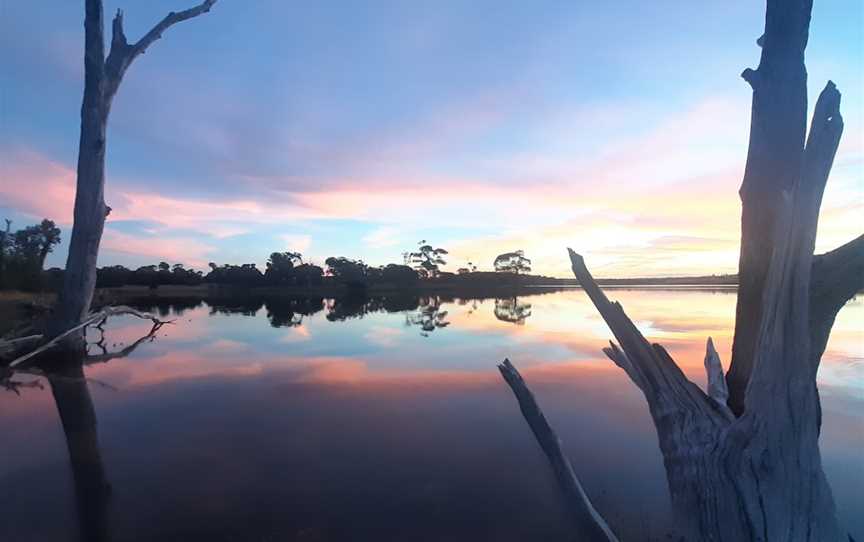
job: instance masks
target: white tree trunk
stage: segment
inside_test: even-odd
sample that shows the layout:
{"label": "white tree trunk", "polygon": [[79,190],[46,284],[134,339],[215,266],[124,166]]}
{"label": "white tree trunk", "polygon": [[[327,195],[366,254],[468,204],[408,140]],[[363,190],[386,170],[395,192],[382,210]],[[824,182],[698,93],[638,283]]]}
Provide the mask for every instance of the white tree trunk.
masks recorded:
{"label": "white tree trunk", "polygon": [[[81,125],[73,228],[62,287],[54,313],[48,327],[49,338],[76,326],[88,313],[95,288],[97,259],[106,217],[110,211],[104,200],[106,136],[107,123],[112,102],[128,67],[140,55],[172,25],[208,12],[216,0],[206,0],[198,6],[179,12],[171,12],[135,44],[129,44],[124,33],[122,12],[118,11],[112,23],[112,39],[109,55],[105,56],[103,9],[102,0],[85,0],[85,86],[81,114]],[[82,336],[78,334],[65,340],[71,351],[79,349]]]}

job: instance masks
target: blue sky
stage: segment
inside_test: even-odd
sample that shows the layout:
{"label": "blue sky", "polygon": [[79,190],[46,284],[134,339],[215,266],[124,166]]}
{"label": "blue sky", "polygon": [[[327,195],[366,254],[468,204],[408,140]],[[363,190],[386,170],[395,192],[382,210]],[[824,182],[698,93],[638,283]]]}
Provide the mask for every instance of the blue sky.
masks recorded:
{"label": "blue sky", "polygon": [[[582,251],[599,274],[608,276],[725,273],[736,268],[739,209],[737,194],[746,154],[750,91],[738,74],[757,65],[765,4],[750,1],[660,2],[300,2],[220,0],[210,13],[170,29],[131,67],[114,103],[109,124],[106,201],[112,208],[99,264],[139,265],[163,260],[201,267],[208,262],[264,262],[270,251],[297,249],[319,263],[330,254],[357,257],[376,264],[397,261],[422,238],[451,250],[451,271],[470,260],[487,269],[497,253],[524,248],[538,272],[567,277],[566,245]],[[68,239],[83,81],[83,1],[0,2],[0,213],[21,226],[46,216],[60,223]],[[846,129],[824,204],[818,248],[828,249],[861,233],[864,97],[864,8],[859,1],[816,1],[807,56],[812,104],[829,77],[841,88]],[[191,6],[187,0],[106,2],[106,18],[123,7],[128,38],[136,39],[168,12]],[[63,265],[66,243],[49,257],[48,265]]]}

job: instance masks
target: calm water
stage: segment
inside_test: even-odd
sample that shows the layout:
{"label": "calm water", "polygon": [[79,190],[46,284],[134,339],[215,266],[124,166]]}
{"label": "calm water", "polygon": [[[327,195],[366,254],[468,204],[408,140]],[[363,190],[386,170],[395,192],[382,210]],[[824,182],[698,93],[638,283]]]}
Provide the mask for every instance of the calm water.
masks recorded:
{"label": "calm water", "polygon": [[[110,500],[84,503],[114,540],[388,541],[570,540],[547,463],[494,364],[508,356],[522,371],[561,438],[589,494],[617,532],[627,540],[666,539],[670,528],[665,476],[652,422],[641,394],[600,351],[611,335],[581,290],[571,291],[501,300],[451,301],[387,299],[370,303],[244,299],[215,305],[188,303],[147,307],[177,319],[127,357],[85,367],[90,383],[56,401],[46,380],[19,374],[17,381],[38,381],[44,386],[0,393],[0,541],[77,540],[76,492],[58,407],[72,420],[87,409],[88,388],[98,422],[98,447],[84,448],[86,468],[103,470],[111,486]],[[856,539],[864,539],[864,305],[859,297],[840,312],[819,375],[824,417],[821,441],[823,460],[843,522]],[[647,337],[665,345],[692,380],[704,385],[702,362],[706,337],[712,335],[724,361],[728,363],[735,296],[723,291],[612,290]],[[103,347],[115,351],[147,333],[149,326],[135,319],[119,319],[108,324]],[[93,430],[73,426],[72,438],[93,443]]]}

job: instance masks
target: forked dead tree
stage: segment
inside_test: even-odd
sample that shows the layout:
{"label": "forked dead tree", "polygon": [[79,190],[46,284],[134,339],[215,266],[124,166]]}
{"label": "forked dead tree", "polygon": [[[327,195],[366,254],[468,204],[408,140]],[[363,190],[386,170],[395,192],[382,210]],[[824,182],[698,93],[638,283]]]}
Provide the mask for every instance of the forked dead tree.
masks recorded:
{"label": "forked dead tree", "polygon": [[74,208],[74,222],[62,289],[48,331],[49,338],[77,326],[88,313],[95,287],[97,256],[106,218],[110,211],[104,200],[106,129],[112,101],[129,66],[173,25],[208,12],[217,0],[206,0],[198,6],[179,12],[171,12],[135,43],[129,44],[124,32],[122,11],[118,11],[112,22],[112,35],[109,53],[106,58],[103,18],[103,0],[85,0],[85,84],[81,115],[81,128],[77,169],[77,187]]}
{"label": "forked dead tree", "polygon": [[[807,42],[812,0],[768,0],[760,66],[741,75],[753,86],[751,133],[745,177],[740,191],[743,207],[738,300],[732,362],[725,380],[720,360],[709,339],[705,361],[708,379],[707,394],[690,381],[662,346],[648,342],[618,304],[609,301],[591,276],[580,255],[569,251],[574,273],[618,341],[604,351],[643,392],[656,428],[673,504],[697,541],[836,541],[848,539],[837,520],[831,491],[822,469],[818,440],[821,419],[816,374],[837,311],[864,286],[864,235],[823,256],[813,256],[821,199],[843,128],[839,92],[830,81],[819,96],[805,143],[807,97],[804,51]],[[602,525],[592,525],[590,501],[572,498],[574,485],[554,467],[583,540],[610,540]],[[527,387],[509,362],[499,367],[525,410]],[[555,436],[538,434],[537,415],[525,415],[542,444]]]}

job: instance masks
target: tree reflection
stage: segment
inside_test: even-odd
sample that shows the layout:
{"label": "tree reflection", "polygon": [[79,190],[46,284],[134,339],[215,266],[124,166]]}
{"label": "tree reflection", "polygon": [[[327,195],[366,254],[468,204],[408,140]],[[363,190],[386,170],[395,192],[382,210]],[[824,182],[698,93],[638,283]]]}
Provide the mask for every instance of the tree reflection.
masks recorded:
{"label": "tree reflection", "polygon": [[494,314],[497,319],[501,321],[513,323],[517,325],[524,325],[527,318],[531,316],[532,305],[530,303],[520,302],[516,296],[509,298],[495,299],[494,310]]}
{"label": "tree reflection", "polygon": [[50,386],[61,421],[66,441],[73,476],[81,535],[81,540],[92,541],[109,540],[108,521],[108,511],[111,489],[105,470],[99,447],[96,416],[92,400],[84,373],[82,359],[76,360],[63,360],[54,370],[44,373]]}
{"label": "tree reflection", "polygon": [[310,316],[323,310],[324,303],[322,298],[301,298],[275,297],[267,299],[265,304],[267,313],[267,318],[273,328],[301,326],[304,316]]}
{"label": "tree reflection", "polygon": [[421,327],[421,336],[428,337],[430,333],[437,329],[444,328],[450,325],[450,322],[445,320],[449,312],[442,309],[442,299],[438,296],[430,296],[432,297],[421,298],[418,310],[415,314],[406,314],[406,324]]}

